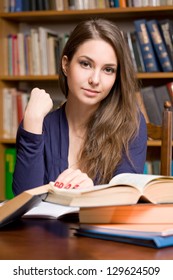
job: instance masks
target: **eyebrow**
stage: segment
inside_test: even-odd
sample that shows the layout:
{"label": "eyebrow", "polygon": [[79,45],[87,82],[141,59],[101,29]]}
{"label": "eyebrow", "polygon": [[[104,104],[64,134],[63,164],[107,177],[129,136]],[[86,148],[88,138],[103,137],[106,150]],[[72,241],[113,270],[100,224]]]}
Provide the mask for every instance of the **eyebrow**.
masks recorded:
{"label": "eyebrow", "polygon": [[[95,61],[91,58],[87,56],[83,55],[78,58],[84,58],[92,62],[93,62]],[[105,66],[108,66],[117,67],[117,64],[110,63],[106,63]]]}

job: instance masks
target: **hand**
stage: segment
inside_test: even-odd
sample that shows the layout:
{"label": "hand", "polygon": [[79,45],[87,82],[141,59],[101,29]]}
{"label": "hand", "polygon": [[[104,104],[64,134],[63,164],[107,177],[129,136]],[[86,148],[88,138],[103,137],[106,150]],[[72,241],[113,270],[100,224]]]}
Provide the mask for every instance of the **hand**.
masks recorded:
{"label": "hand", "polygon": [[89,188],[94,186],[93,182],[91,178],[89,178],[87,174],[82,172],[78,169],[75,170],[70,168],[68,169],[67,169],[59,175],[55,182],[54,186],[59,188],[72,189],[78,189]]}
{"label": "hand", "polygon": [[52,109],[53,105],[52,98],[51,100],[50,96],[45,90],[37,88],[34,88],[31,92],[30,100],[29,101],[25,111],[24,118],[24,129],[30,132],[40,134],[42,133],[42,127],[44,118],[49,112]]}

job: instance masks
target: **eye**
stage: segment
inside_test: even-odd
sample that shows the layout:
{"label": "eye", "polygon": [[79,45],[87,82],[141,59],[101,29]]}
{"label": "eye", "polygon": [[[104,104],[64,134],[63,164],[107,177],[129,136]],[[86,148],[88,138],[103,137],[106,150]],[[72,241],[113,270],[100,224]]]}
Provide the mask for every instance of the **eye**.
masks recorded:
{"label": "eye", "polygon": [[112,74],[116,73],[116,69],[112,67],[107,67],[103,70],[108,74]]}
{"label": "eye", "polygon": [[85,68],[90,68],[91,67],[91,63],[85,60],[82,60],[79,62],[82,67]]}

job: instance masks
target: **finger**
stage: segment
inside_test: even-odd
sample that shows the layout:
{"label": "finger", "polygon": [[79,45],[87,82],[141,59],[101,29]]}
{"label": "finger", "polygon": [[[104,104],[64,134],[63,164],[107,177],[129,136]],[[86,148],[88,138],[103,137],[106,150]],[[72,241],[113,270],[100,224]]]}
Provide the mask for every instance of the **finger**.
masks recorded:
{"label": "finger", "polygon": [[80,175],[81,173],[82,172],[78,169],[75,170],[70,168],[68,169],[67,169],[59,175],[57,179],[56,180],[56,181],[63,182],[65,184],[67,184],[71,182],[71,179],[72,181],[75,177]]}
{"label": "finger", "polygon": [[73,188],[76,189],[87,189],[94,188],[94,184],[92,180],[89,178],[88,179],[83,181],[79,184],[74,186]]}

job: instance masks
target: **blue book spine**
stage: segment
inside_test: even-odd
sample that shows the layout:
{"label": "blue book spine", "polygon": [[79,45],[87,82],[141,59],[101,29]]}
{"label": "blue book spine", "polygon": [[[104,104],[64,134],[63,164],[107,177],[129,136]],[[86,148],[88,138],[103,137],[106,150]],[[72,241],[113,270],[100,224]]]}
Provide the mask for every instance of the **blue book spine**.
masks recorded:
{"label": "blue book spine", "polygon": [[145,63],[146,72],[159,72],[160,70],[160,68],[155,54],[154,51],[151,41],[146,25],[146,20],[144,19],[140,19],[142,20],[138,20],[134,21],[134,22],[136,33],[138,37],[143,59],[144,65]]}
{"label": "blue book spine", "polygon": [[23,11],[23,6],[22,1],[24,0],[16,0],[15,3],[15,12],[19,12]]}
{"label": "blue book spine", "polygon": [[171,58],[170,58],[164,41],[161,34],[157,20],[150,20],[146,22],[147,27],[150,36],[156,53],[161,66],[163,72],[169,72],[173,71],[172,63],[171,62]]}
{"label": "blue book spine", "polygon": [[119,7],[120,5],[119,4],[119,0],[114,0],[114,7]]}

